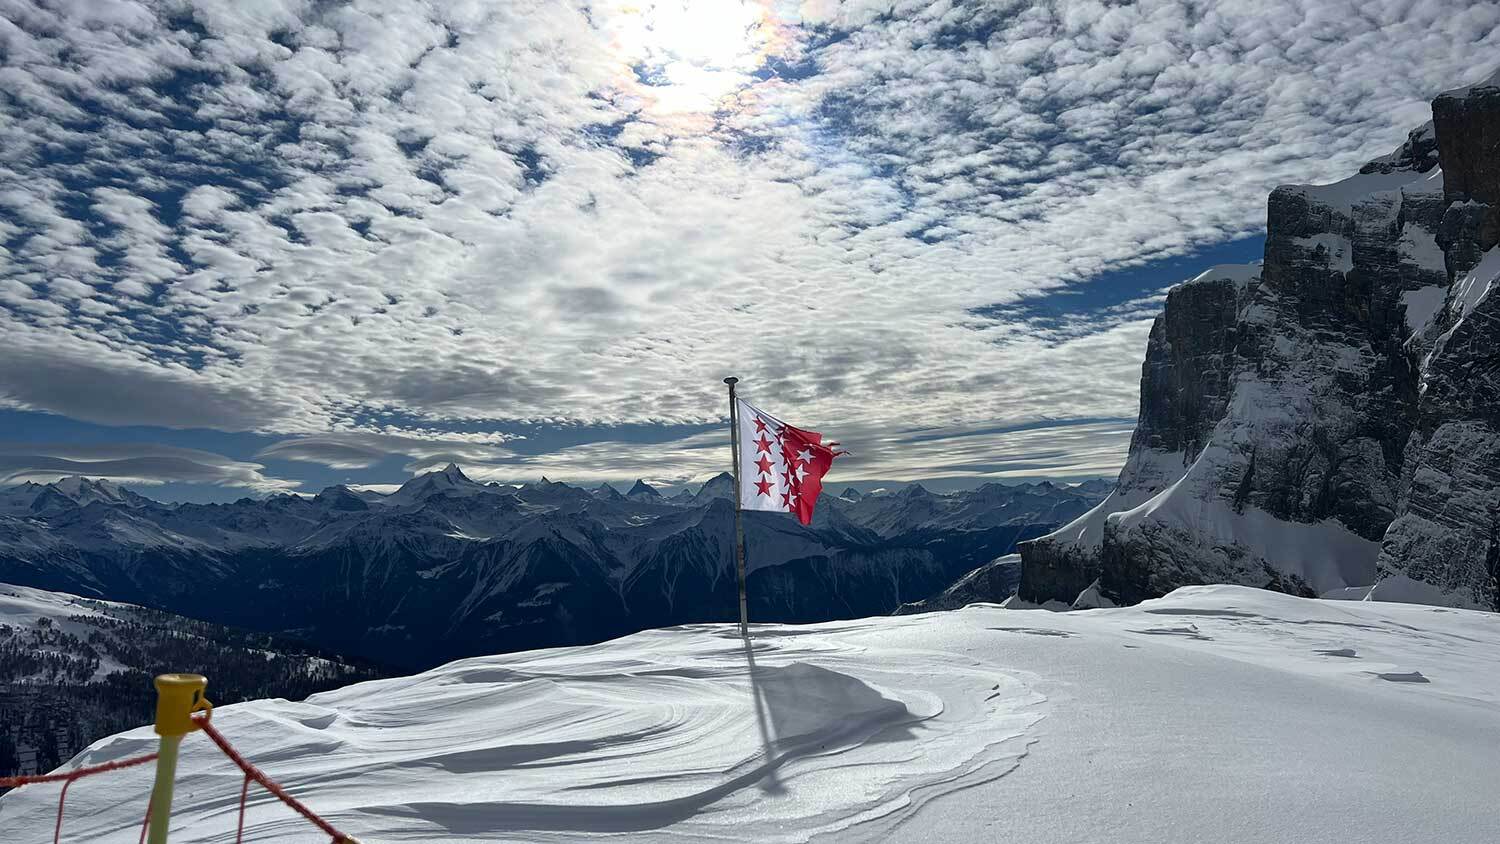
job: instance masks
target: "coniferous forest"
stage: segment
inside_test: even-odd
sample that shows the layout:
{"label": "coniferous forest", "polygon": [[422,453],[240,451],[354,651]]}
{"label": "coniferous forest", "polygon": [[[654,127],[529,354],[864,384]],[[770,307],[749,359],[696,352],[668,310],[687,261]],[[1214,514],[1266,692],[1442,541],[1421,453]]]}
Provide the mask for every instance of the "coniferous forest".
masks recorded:
{"label": "coniferous forest", "polygon": [[152,679],[156,674],[183,671],[203,674],[209,678],[209,696],[216,706],[264,697],[304,698],[311,693],[385,675],[379,667],[321,652],[293,639],[210,624],[145,608],[67,597],[72,614],[36,618],[18,625],[0,622],[0,776],[51,771],[96,739],[151,722],[155,699]]}

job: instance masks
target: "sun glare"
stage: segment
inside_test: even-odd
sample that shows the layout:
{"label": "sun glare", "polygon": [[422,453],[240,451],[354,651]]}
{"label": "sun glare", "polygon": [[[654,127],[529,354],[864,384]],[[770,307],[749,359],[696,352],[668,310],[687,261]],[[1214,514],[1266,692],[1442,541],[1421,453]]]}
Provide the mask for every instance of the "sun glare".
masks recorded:
{"label": "sun glare", "polygon": [[662,114],[700,113],[712,110],[720,99],[752,81],[751,73],[764,63],[778,37],[773,15],[765,3],[730,0],[673,0],[669,2],[620,5],[611,23],[614,46],[651,103],[652,110]]}

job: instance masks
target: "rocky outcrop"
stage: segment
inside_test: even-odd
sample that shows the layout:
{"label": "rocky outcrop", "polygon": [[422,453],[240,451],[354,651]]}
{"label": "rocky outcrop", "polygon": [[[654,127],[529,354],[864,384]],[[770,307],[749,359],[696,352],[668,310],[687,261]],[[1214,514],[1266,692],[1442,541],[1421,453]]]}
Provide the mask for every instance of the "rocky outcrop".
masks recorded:
{"label": "rocky outcrop", "polygon": [[1500,243],[1500,73],[1480,84],[1441,95],[1433,101],[1433,122],[1438,131],[1438,147],[1443,166],[1445,199],[1462,216],[1473,220],[1472,228],[1466,226],[1455,232],[1449,245],[1457,261],[1473,266],[1478,263],[1477,256]]}
{"label": "rocky outcrop", "polygon": [[1380,581],[1374,596],[1398,600],[1414,600],[1500,610],[1496,581],[1500,566],[1500,296],[1492,295],[1500,283],[1500,98],[1499,75],[1486,83],[1440,96],[1432,104],[1443,165],[1446,209],[1439,238],[1453,283],[1431,330],[1436,334],[1423,361],[1419,420],[1409,445],[1410,459],[1402,480],[1400,514],[1385,533],[1379,560]]}
{"label": "rocky outcrop", "polygon": [[929,612],[959,609],[975,602],[996,602],[1015,594],[1021,566],[1020,556],[1009,553],[969,572],[943,591],[923,600],[904,604],[897,608],[894,615],[908,615]]}
{"label": "rocky outcrop", "polygon": [[1127,460],[1114,490],[1105,500],[1082,517],[1047,537],[1025,544],[1024,564],[1018,594],[1027,601],[1065,600],[1069,601],[1101,577],[1103,537],[1107,516],[1145,503],[1179,479],[1200,453],[1226,408],[1237,335],[1237,316],[1251,284],[1258,279],[1259,265],[1227,265],[1216,267],[1169,292],[1167,307],[1153,324],[1142,374],[1140,413]]}
{"label": "rocky outcrop", "polygon": [[1375,595],[1494,607],[1500,484],[1500,362],[1495,352],[1500,300],[1487,294],[1500,270],[1496,249],[1500,178],[1500,90],[1492,82],[1437,98],[1433,122],[1412,132],[1402,147],[1335,185],[1279,187],[1268,199],[1267,245],[1259,272],[1218,269],[1173,290],[1151,336],[1143,372],[1140,421],[1115,492],[1095,510],[1051,535],[1023,545],[1022,599],[1071,601],[1093,582],[1106,600],[1136,602],[1187,584],[1229,582],[1313,595],[1382,583]]}

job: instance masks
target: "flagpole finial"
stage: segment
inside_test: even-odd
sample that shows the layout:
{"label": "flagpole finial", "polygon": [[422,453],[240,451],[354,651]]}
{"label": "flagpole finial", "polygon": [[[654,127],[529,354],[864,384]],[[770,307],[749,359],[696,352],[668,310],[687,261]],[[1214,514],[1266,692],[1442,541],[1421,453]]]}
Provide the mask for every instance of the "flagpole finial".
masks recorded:
{"label": "flagpole finial", "polygon": [[730,385],[733,385],[737,383],[739,379],[733,376],[730,376],[723,379],[723,382]]}

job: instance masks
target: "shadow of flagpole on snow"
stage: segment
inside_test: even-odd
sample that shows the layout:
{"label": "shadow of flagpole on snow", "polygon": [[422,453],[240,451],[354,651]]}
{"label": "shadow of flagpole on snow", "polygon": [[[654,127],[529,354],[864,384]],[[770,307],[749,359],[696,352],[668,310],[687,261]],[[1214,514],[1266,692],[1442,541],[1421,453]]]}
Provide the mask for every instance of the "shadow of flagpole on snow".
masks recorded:
{"label": "shadow of flagpole on snow", "polygon": [[779,794],[785,792],[785,788],[778,778],[776,771],[777,752],[773,744],[766,703],[761,681],[761,673],[756,664],[751,639],[747,636],[742,641],[747,664],[750,691],[754,706],[756,720],[763,747],[763,753],[767,764],[766,773],[758,785],[764,792]]}

